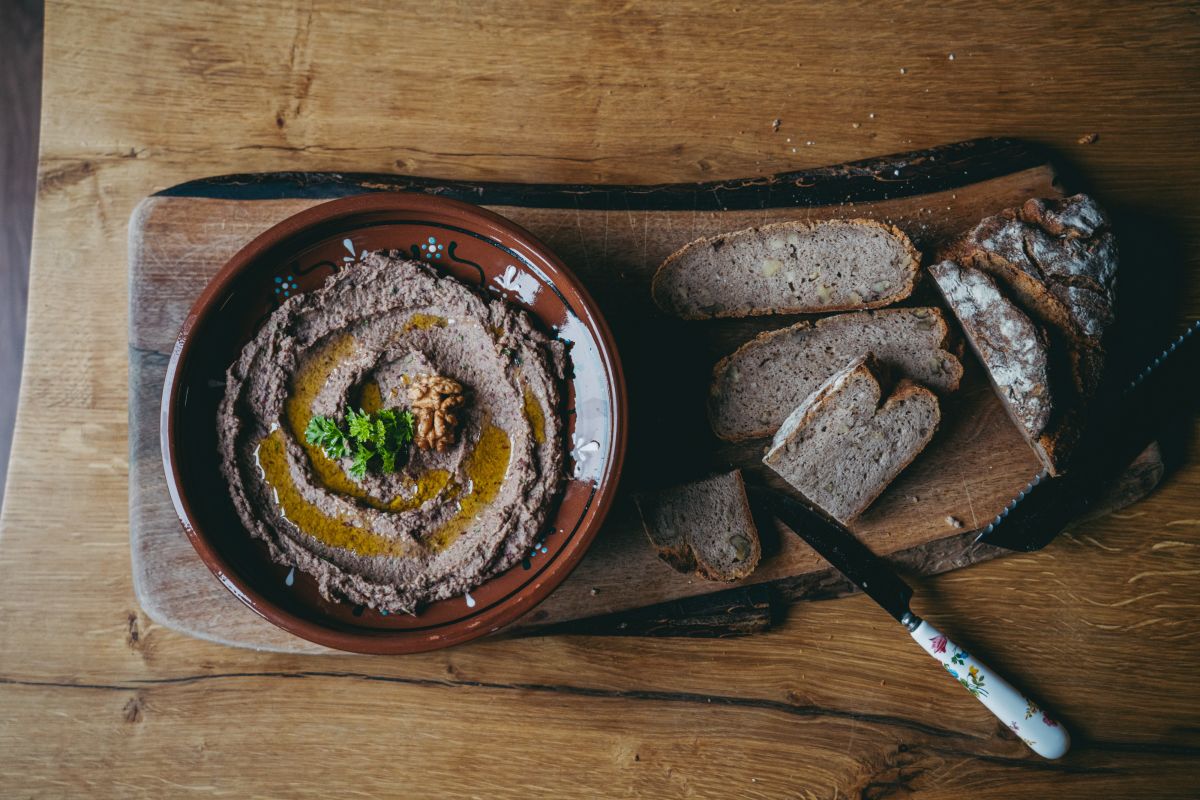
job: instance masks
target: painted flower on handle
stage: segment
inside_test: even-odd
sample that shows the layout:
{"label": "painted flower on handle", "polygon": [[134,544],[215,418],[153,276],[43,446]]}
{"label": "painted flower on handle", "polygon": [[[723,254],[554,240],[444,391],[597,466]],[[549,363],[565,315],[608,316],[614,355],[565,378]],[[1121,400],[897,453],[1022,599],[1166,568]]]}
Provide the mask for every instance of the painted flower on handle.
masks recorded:
{"label": "painted flower on handle", "polygon": [[911,631],[911,635],[923,649],[937,660],[951,677],[983,704],[1032,749],[1040,755],[1052,759],[1061,757],[1070,747],[1070,737],[1063,727],[999,675],[956,645],[928,622],[921,619]]}

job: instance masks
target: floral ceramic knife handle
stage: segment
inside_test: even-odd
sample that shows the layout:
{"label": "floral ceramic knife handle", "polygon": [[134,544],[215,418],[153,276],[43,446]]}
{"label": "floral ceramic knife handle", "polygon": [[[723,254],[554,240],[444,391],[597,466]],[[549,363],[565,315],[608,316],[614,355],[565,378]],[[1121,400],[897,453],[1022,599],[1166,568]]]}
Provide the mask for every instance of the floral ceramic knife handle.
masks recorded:
{"label": "floral ceramic knife handle", "polygon": [[914,591],[884,562],[859,541],[841,524],[777,491],[751,486],[751,496],[768,504],[777,517],[902,625],[925,650],[942,664],[948,672],[1021,738],[1037,754],[1050,759],[1062,757],[1069,748],[1070,738],[1064,728],[996,673],[969,655],[935,628],[912,612],[909,605]]}
{"label": "floral ceramic knife handle", "polygon": [[1030,747],[1037,754],[1050,759],[1060,758],[1070,747],[1070,737],[1065,728],[991,669],[964,651],[929,623],[911,614],[912,619],[906,623],[913,637],[923,649],[940,662],[946,670],[953,677]]}

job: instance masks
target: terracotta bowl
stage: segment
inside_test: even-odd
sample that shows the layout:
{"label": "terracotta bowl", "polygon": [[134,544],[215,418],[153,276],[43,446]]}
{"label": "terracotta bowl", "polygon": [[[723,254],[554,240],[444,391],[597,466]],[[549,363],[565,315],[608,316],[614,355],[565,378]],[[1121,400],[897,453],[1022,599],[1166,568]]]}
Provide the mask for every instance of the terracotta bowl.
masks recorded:
{"label": "terracotta bowl", "polygon": [[[168,367],[161,412],[161,446],[170,495],[187,536],[216,578],[256,613],[293,634],[333,648],[366,653],[408,653],[451,646],[494,632],[532,609],[569,575],[588,549],[612,502],[625,450],[627,407],[621,367],[609,329],[587,292],[558,258],[525,230],[498,215],[470,204],[421,194],[380,193],[345,198],[313,207],[270,228],[230,259],[197,299],[182,327]],[[312,290],[368,250],[400,249],[490,296],[501,297],[529,311],[552,334],[571,343],[564,409],[568,481],[551,514],[547,531],[523,562],[462,596],[433,603],[417,615],[391,614],[323,599],[309,576],[271,562],[264,544],[247,533],[234,510],[220,472],[215,421],[227,367],[264,320],[287,296]]]}

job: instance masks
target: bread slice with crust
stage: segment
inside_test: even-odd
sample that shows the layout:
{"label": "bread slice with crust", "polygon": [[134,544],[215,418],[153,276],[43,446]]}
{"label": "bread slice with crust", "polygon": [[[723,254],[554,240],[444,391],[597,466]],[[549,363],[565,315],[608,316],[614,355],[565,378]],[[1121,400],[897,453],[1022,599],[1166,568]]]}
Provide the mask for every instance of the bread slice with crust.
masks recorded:
{"label": "bread slice with crust", "polygon": [[917,279],[920,256],[907,236],[896,227],[868,219],[790,221],[737,231],[691,242],[665,259],[652,280],[652,296],[662,310],[688,320],[793,313],[814,313],[879,308],[909,297]]}
{"label": "bread slice with crust", "polygon": [[941,417],[937,398],[931,391],[906,379],[899,381],[884,403],[879,367],[869,355],[862,355],[833,375],[790,414],[777,433],[763,461],[803,495],[808,502],[845,524],[860,515],[909,464],[932,439]]}
{"label": "bread slice with crust", "polygon": [[951,347],[950,331],[939,308],[920,307],[842,314],[761,334],[721,361],[714,368],[708,403],[709,420],[715,434],[722,439],[736,441],[773,435],[790,412],[839,369],[861,354],[871,352],[877,360],[900,377],[906,377],[944,393],[957,390],[962,374],[962,366]]}
{"label": "bread slice with crust", "polygon": [[634,498],[647,536],[660,558],[680,572],[697,574],[708,580],[731,582],[747,577],[754,571],[761,557],[761,545],[740,471],[734,471]]}
{"label": "bread slice with crust", "polygon": [[1050,472],[1056,474],[1061,454],[1059,450],[1065,442],[1056,429],[1062,415],[1055,415],[1054,398],[1051,388],[1049,346],[1045,332],[1007,297],[992,278],[982,271],[946,260],[928,268],[935,284],[958,319],[969,343],[982,364],[1006,410]]}

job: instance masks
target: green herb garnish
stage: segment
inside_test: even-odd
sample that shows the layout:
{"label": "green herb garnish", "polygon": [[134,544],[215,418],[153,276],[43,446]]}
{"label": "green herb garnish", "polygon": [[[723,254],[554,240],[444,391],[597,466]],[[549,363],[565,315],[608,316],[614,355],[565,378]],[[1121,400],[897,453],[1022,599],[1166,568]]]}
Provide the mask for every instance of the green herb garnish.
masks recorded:
{"label": "green herb garnish", "polygon": [[321,416],[313,416],[310,421],[305,431],[306,441],[310,444],[318,446],[331,458],[340,459],[350,454],[349,441],[334,419]]}
{"label": "green herb garnish", "polygon": [[349,474],[360,481],[373,467],[385,473],[395,472],[413,437],[413,417],[411,412],[394,409],[383,409],[369,414],[360,409],[346,408],[345,428],[332,418],[321,416],[312,417],[305,431],[306,442],[321,448],[328,457],[336,460],[354,455]]}

